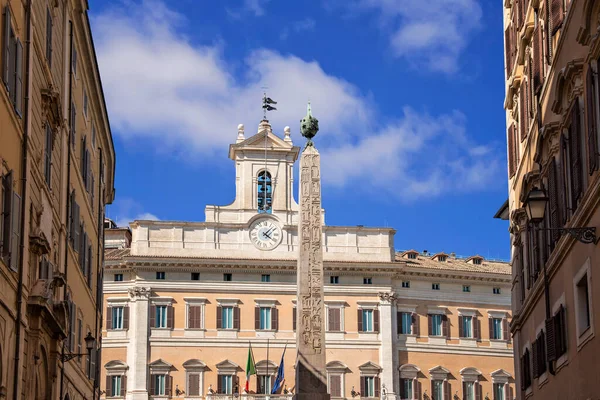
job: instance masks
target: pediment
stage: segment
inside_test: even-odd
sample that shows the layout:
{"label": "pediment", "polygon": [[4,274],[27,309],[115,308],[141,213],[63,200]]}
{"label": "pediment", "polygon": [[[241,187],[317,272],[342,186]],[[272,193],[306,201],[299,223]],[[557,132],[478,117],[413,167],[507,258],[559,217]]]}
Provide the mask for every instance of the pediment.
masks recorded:
{"label": "pediment", "polygon": [[269,375],[273,375],[276,373],[278,366],[277,364],[270,360],[268,361],[266,360],[262,360],[258,362],[255,365],[256,370],[259,375],[267,375],[267,371]]}
{"label": "pediment", "polygon": [[149,364],[149,367],[152,369],[168,369],[172,368],[172,364],[169,363],[161,359],[159,359]]}
{"label": "pediment", "polygon": [[491,375],[492,377],[497,378],[502,377],[506,378],[510,378],[511,376],[511,374],[506,371],[502,369],[498,369],[498,370],[492,372]]}
{"label": "pediment", "polygon": [[227,359],[223,361],[222,361],[216,365],[216,366],[219,371],[236,371],[240,368],[239,365]]}
{"label": "pediment", "polygon": [[467,367],[460,370],[460,372],[461,375],[475,375],[477,376],[483,374],[479,370],[473,367]]}
{"label": "pediment", "polygon": [[332,361],[326,364],[326,370],[329,371],[347,371],[348,369],[347,365],[339,361]]}
{"label": "pediment", "polygon": [[433,374],[449,374],[450,372],[449,370],[439,365],[429,370],[430,373]]}
{"label": "pediment", "polygon": [[201,361],[197,359],[191,359],[183,363],[183,367],[186,369],[202,369],[206,368],[206,364]]}
{"label": "pediment", "polygon": [[401,371],[420,372],[420,370],[416,365],[412,364],[405,364],[399,367],[400,372]]}
{"label": "pediment", "polygon": [[112,360],[114,361],[110,361],[104,365],[105,369],[109,370],[113,369],[126,370],[128,367],[126,363],[122,361],[118,360]]}
{"label": "pediment", "polygon": [[267,130],[263,128],[263,130],[249,138],[243,141],[232,146],[238,149],[249,147],[252,148],[265,148],[265,134],[266,136],[266,147],[270,149],[275,148],[285,149],[287,150],[292,148],[293,146]]}
{"label": "pediment", "polygon": [[362,372],[379,372],[383,369],[380,366],[370,361],[368,362],[363,364],[359,366],[359,370]]}

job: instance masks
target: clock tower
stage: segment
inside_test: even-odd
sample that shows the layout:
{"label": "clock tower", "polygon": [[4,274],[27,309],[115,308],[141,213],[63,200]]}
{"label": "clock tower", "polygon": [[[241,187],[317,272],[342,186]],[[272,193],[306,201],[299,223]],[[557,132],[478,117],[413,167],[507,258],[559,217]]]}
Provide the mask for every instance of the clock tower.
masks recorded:
{"label": "clock tower", "polygon": [[[293,145],[289,127],[285,127],[283,139],[273,133],[269,120],[263,119],[258,126],[258,133],[246,139],[243,125],[239,125],[236,143],[229,146],[229,158],[233,160],[235,164],[236,197],[232,203],[226,206],[206,206],[206,222],[235,223],[249,223],[252,230],[255,218],[266,222],[266,218],[259,218],[261,213],[265,217],[271,217],[282,225],[296,225],[299,207],[293,196],[294,174],[293,168],[299,154],[300,148]],[[274,242],[268,241],[257,246],[272,246]],[[267,232],[271,227],[266,230],[261,230],[259,226],[256,231]]]}

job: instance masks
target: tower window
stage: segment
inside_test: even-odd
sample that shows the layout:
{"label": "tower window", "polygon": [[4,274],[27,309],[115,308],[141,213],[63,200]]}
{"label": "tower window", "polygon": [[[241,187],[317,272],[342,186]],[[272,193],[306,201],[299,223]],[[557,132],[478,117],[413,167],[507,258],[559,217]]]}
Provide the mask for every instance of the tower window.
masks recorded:
{"label": "tower window", "polygon": [[263,171],[258,174],[257,185],[258,190],[257,197],[257,203],[258,213],[272,213],[272,183],[271,174],[267,171]]}

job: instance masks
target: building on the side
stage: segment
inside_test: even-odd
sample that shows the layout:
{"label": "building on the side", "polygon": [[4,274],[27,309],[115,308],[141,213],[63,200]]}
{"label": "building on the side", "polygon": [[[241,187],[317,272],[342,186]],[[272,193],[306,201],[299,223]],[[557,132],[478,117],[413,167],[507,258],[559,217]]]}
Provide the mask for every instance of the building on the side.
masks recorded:
{"label": "building on the side", "polygon": [[96,352],[101,337],[102,309],[101,283],[103,248],[102,234],[105,204],[112,202],[115,158],[110,128],[88,18],[86,1],[38,1],[0,0],[0,67],[0,399],[98,399],[98,367]]}
{"label": "building on the side", "polygon": [[596,267],[600,262],[600,249],[598,242],[600,219],[600,176],[599,170],[600,84],[599,76],[600,40],[600,0],[508,0],[504,3],[506,104],[509,186],[508,216],[510,223],[512,254],[512,302],[513,320],[511,326],[514,342],[518,398],[548,399],[553,398],[586,399],[598,397],[597,381],[599,364],[600,340],[595,339],[596,328],[600,328],[600,318],[595,318],[600,308],[600,281]]}
{"label": "building on the side", "polygon": [[[265,390],[273,384],[284,349],[284,384],[274,397],[290,397],[295,391],[296,304],[297,226],[299,208],[293,196],[293,166],[301,150],[292,143],[289,127],[285,129],[283,139],[274,134],[268,121],[262,120],[256,134],[246,139],[243,126],[239,127],[237,142],[228,148],[235,167],[236,198],[229,206],[206,206],[204,222],[134,221],[129,228],[118,228],[107,220],[104,274],[104,312],[101,384],[105,399],[123,397],[129,400],[177,398],[195,399],[264,398]],[[510,319],[510,265],[476,256],[464,258],[451,254],[410,251],[396,252],[394,246],[395,229],[358,226],[328,226],[323,218],[324,291],[328,388],[333,398],[370,398],[435,400],[466,399],[513,399],[514,387],[512,344],[508,329]],[[245,393],[248,346],[252,347],[258,375],[250,378],[249,391]]]}

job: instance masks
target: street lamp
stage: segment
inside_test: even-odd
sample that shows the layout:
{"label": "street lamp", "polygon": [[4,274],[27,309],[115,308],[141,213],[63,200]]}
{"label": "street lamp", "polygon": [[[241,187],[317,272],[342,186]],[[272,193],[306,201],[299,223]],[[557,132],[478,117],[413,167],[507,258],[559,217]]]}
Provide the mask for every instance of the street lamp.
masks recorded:
{"label": "street lamp", "polygon": [[[533,187],[530,191],[526,199],[524,204],[529,221],[536,225],[543,221],[547,205],[549,199],[542,188]],[[569,228],[536,228],[540,230],[553,231],[558,231],[559,234],[567,233],[582,243],[589,244],[596,244],[600,239],[596,238],[596,227],[571,227]]]}
{"label": "street lamp", "polygon": [[87,336],[83,339],[85,340],[87,353],[80,353],[74,354],[76,353],[62,354],[60,358],[63,363],[71,360],[75,358],[76,357],[78,357],[86,355],[90,355],[93,348],[94,348],[96,340],[91,334],[91,332],[88,332]]}

